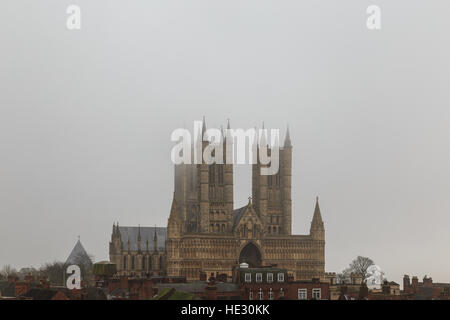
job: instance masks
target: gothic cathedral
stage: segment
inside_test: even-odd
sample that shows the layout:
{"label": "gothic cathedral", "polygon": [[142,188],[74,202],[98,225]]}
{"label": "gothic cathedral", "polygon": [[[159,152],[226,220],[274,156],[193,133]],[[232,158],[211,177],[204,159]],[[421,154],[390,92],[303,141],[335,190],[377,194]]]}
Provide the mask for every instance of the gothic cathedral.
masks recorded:
{"label": "gothic cathedral", "polygon": [[114,225],[109,249],[111,262],[115,263],[120,273],[142,276],[146,274],[174,276],[183,276],[190,280],[199,280],[202,274],[226,274],[231,276],[233,268],[244,261],[251,266],[276,266],[288,270],[295,280],[310,280],[314,278],[324,279],[325,271],[325,231],[317,198],[309,235],[292,235],[291,173],[292,169],[292,146],[288,129],[283,146],[280,149],[278,174],[272,175],[260,175],[262,165],[258,159],[252,170],[252,196],[246,206],[234,210],[233,193],[233,164],[226,164],[185,164],[175,165],[175,188],[167,228],[147,227],[125,227]]}

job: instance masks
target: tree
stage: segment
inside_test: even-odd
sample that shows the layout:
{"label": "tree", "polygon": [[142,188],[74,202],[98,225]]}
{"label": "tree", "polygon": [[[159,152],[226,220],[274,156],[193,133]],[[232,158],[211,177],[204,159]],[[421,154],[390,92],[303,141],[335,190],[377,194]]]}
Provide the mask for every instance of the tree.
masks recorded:
{"label": "tree", "polygon": [[8,276],[12,275],[16,275],[17,273],[17,271],[10,265],[8,264],[3,266],[0,272],[0,278],[4,278],[4,279],[8,278]]}
{"label": "tree", "polygon": [[361,275],[364,282],[366,280],[367,276],[367,271],[370,266],[374,265],[374,261],[367,257],[358,256],[358,257],[351,262],[349,268],[350,272],[357,273]]}
{"label": "tree", "polygon": [[65,286],[64,280],[66,276],[65,274],[66,270],[66,266],[64,263],[55,261],[55,262],[51,263],[47,263],[42,267],[40,268],[41,274],[42,275],[48,278],[51,284],[62,286]]}
{"label": "tree", "polygon": [[351,281],[351,276],[350,278],[351,270],[348,268],[347,268],[342,271],[342,272],[337,274],[337,283],[343,284],[352,282]]}

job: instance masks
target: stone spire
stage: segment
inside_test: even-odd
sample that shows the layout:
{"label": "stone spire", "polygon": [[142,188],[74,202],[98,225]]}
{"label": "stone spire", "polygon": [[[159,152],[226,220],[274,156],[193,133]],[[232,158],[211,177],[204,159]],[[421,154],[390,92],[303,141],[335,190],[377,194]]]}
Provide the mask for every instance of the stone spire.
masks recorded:
{"label": "stone spire", "polygon": [[312,223],[314,225],[318,225],[316,226],[322,225],[323,227],[323,221],[322,219],[320,210],[318,197],[316,197],[316,201],[314,213]]}
{"label": "stone spire", "polygon": [[324,240],[325,234],[324,224],[322,218],[319,206],[318,197],[316,197],[316,203],[313,218],[311,223],[310,234],[313,238],[313,239],[320,240]]}
{"label": "stone spire", "polygon": [[286,134],[284,144],[284,148],[290,148],[292,147],[290,135],[289,128],[289,126],[287,126]]}

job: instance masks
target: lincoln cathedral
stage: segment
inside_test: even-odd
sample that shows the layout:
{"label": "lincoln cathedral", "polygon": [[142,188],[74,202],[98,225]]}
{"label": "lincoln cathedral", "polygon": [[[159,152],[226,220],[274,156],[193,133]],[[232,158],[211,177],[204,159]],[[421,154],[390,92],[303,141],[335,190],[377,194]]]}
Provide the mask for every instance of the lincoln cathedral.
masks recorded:
{"label": "lincoln cathedral", "polygon": [[226,274],[231,277],[233,268],[244,262],[252,266],[275,266],[286,269],[295,280],[310,280],[314,278],[325,279],[325,231],[317,198],[313,215],[309,235],[292,235],[292,204],[291,197],[292,145],[288,129],[284,141],[280,148],[278,173],[271,175],[262,175],[260,170],[264,165],[258,160],[252,166],[252,195],[245,206],[235,209],[234,204],[233,164],[204,164],[185,164],[175,165],[175,175],[174,192],[167,227],[129,227],[114,225],[109,250],[111,262],[115,263],[119,272],[123,274],[142,276],[147,275],[183,276],[188,280],[199,280],[203,274]]}

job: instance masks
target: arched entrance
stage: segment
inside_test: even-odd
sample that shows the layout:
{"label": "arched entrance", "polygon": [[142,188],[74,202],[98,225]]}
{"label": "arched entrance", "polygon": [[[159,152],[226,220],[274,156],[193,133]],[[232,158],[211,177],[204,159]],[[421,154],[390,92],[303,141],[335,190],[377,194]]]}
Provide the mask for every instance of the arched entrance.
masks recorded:
{"label": "arched entrance", "polygon": [[250,265],[248,266],[250,267],[260,267],[261,265],[261,254],[258,248],[252,243],[248,243],[241,251],[239,259],[239,263],[243,263],[244,262]]}

